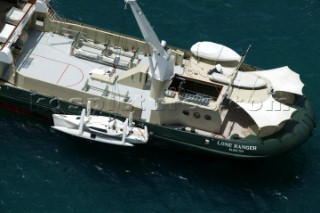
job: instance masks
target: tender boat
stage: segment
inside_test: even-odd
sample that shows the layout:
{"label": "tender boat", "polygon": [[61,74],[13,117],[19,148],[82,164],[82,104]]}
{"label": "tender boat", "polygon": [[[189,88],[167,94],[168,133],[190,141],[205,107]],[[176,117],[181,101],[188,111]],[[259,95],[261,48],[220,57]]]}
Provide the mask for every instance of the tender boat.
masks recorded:
{"label": "tender boat", "polygon": [[[75,136],[105,143],[123,145],[144,144],[147,140],[150,145],[178,148],[178,147],[193,151],[203,151],[218,155],[237,158],[265,158],[291,151],[307,141],[315,127],[315,114],[303,91],[304,85],[298,74],[287,66],[266,70],[260,69],[244,62],[250,48],[241,55],[224,45],[209,41],[196,42],[189,50],[173,47],[160,40],[141,9],[136,0],[125,0],[125,9],[131,9],[144,39],[137,38],[99,28],[70,20],[62,19],[56,14],[49,1],[43,0],[34,0],[18,1],[0,0],[0,107],[13,111],[53,120],[55,129]],[[92,104],[92,113],[87,116],[83,109],[89,100]],[[130,122],[124,121],[129,115],[134,110],[133,118],[135,125],[131,126]],[[140,129],[146,125],[148,130]],[[153,137],[148,139],[149,133]],[[134,130],[132,135],[129,130]]]}
{"label": "tender boat", "polygon": [[216,82],[236,87],[250,89],[257,89],[266,87],[267,84],[265,80],[264,80],[258,75],[253,74],[235,70],[224,68],[219,64],[218,64],[212,69],[214,70],[209,70],[209,79]]}
{"label": "tender boat", "polygon": [[210,60],[219,61],[239,61],[241,60],[241,56],[233,50],[226,46],[212,42],[209,42],[205,41],[203,42],[198,42],[191,47],[191,51],[195,56],[206,59]]}
{"label": "tender boat", "polygon": [[134,126],[132,119],[132,112],[130,115],[124,122],[118,119],[112,117],[104,116],[91,115],[89,107],[91,103],[89,101],[87,109],[82,110],[81,116],[75,115],[53,114],[54,127],[53,125],[52,128],[61,132],[77,137],[85,139],[92,141],[115,145],[128,146],[132,146],[135,144],[143,144],[147,143],[149,137],[148,133],[147,126],[143,129]]}

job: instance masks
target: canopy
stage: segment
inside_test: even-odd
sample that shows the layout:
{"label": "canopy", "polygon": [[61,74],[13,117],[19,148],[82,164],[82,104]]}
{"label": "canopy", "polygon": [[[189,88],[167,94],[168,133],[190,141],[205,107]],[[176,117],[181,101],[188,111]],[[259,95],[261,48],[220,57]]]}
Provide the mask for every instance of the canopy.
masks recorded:
{"label": "canopy", "polygon": [[264,101],[260,102],[236,102],[238,105],[248,113],[258,126],[260,128],[261,128],[269,126],[277,126],[284,121],[288,120],[291,118],[292,114],[296,109],[290,107],[277,101],[270,95],[268,99]]}
{"label": "canopy", "polygon": [[276,91],[280,91],[287,92],[300,95],[303,95],[302,90],[304,85],[300,79],[300,75],[293,71],[287,66],[279,68],[268,70],[252,72],[253,73],[259,76],[261,76],[267,79],[271,82],[273,90]]}

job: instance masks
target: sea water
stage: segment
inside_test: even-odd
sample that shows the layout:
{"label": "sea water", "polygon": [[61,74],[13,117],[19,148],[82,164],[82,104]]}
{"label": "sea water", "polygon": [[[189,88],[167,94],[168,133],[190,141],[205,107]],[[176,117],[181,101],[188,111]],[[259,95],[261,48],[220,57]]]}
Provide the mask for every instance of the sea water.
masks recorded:
{"label": "sea water", "polygon": [[[211,156],[154,148],[129,148],[90,143],[59,134],[50,129],[50,124],[40,122],[34,119],[11,113],[0,112],[0,212],[220,212],[318,212],[320,208],[320,165],[319,128],[315,129],[314,134],[304,145],[290,153],[263,161],[237,161]],[[320,74],[320,0],[271,0],[267,1],[245,0],[155,0],[151,1],[140,0],[139,3],[160,38],[166,40],[168,44],[188,49],[197,41],[212,41],[226,45],[242,54],[251,43],[252,47],[246,58],[246,62],[266,69],[287,65],[300,74],[305,86],[304,90],[316,110],[318,120],[320,120]],[[142,37],[130,9],[124,10],[123,0],[93,0],[89,1],[51,0],[52,4],[60,16],[122,33]]]}

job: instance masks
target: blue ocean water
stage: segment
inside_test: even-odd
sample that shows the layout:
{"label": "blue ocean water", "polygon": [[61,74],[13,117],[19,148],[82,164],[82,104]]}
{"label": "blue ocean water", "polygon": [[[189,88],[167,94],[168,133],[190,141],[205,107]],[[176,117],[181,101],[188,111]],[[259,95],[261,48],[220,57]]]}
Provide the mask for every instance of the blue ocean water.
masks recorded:
{"label": "blue ocean water", "polygon": [[[233,212],[318,212],[320,208],[320,163],[319,128],[315,129],[314,134],[304,145],[290,153],[260,162],[235,161],[216,157],[154,148],[129,149],[89,143],[54,133],[47,123],[42,123],[34,119],[0,111],[0,212]],[[141,6],[160,38],[165,40],[171,45],[189,49],[194,42],[207,40],[222,43],[242,53],[250,43],[252,47],[246,59],[248,63],[265,68],[270,68],[288,65],[300,74],[305,84],[305,92],[317,111],[317,117],[320,121],[320,74],[320,41],[320,0],[271,0],[267,1],[245,0],[169,0],[153,1],[139,0]],[[130,10],[123,10],[124,5],[122,0],[86,1],[52,0],[52,5],[61,16],[130,35],[141,36]]]}

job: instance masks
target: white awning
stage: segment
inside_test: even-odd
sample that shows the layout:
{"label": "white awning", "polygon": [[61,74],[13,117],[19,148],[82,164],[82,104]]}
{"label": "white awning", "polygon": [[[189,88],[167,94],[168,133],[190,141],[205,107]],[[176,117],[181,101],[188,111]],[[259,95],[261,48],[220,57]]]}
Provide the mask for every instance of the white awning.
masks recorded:
{"label": "white awning", "polygon": [[273,90],[276,91],[280,91],[292,93],[294,94],[303,95],[302,90],[304,85],[300,79],[300,75],[293,71],[287,66],[279,68],[268,70],[252,72],[253,73],[259,76],[263,77],[267,79],[271,82]]}
{"label": "white awning", "polygon": [[296,109],[290,107],[277,101],[270,95],[270,96],[267,100],[260,102],[236,102],[237,104],[249,114],[258,126],[260,128],[266,127],[269,126],[277,126],[284,121],[288,120],[291,118],[292,114]]}

